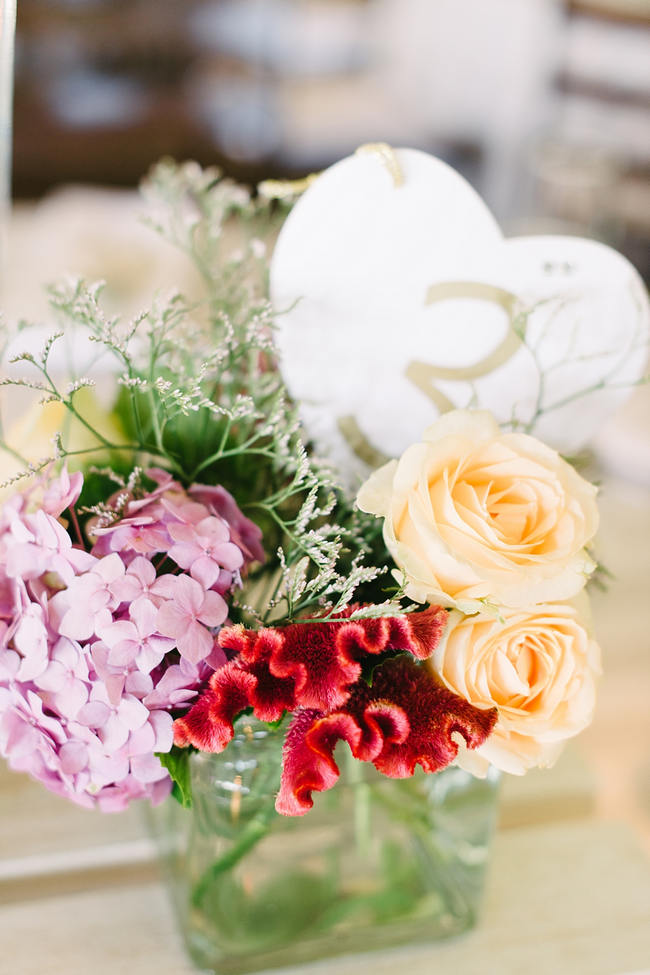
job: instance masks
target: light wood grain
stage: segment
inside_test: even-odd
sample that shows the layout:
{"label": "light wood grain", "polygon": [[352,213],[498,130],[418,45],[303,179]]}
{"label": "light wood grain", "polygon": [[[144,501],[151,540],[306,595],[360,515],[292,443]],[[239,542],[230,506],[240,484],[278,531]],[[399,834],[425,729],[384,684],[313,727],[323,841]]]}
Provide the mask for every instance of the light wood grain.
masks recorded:
{"label": "light wood grain", "polygon": [[[13,774],[5,768],[0,776],[0,784],[7,789],[0,799],[0,823],[6,826],[0,845],[0,904],[60,895],[78,891],[143,882],[155,875],[156,848],[145,834],[142,810],[135,805],[124,814],[108,816],[76,807],[61,798],[51,795],[26,777]],[[504,777],[499,813],[499,828],[508,829],[588,818],[594,811],[593,779],[574,749],[568,749],[552,771],[534,771],[524,777]]]}
{"label": "light wood grain", "polygon": [[[646,853],[650,851],[650,489],[608,476],[603,480],[599,497],[601,517],[597,554],[612,574],[607,593],[595,593],[593,600],[594,629],[603,653],[603,675],[599,685],[597,705],[593,723],[576,741],[576,748],[594,776],[596,815],[613,819],[623,819],[637,829]],[[646,439],[645,450],[650,449],[650,439]]]}
{"label": "light wood grain", "polygon": [[[650,869],[629,834],[619,827],[594,822],[506,831],[497,836],[487,887],[483,917],[477,929],[469,935],[436,946],[385,953],[380,958],[336,960],[313,968],[314,975],[392,975],[400,969],[410,974],[499,975],[616,975],[641,970],[650,963]],[[152,975],[189,975],[193,971],[184,956],[168,901],[157,883],[42,900],[37,909],[29,902],[0,910],[4,961],[0,958],[1,975],[41,975],[60,972],[66,975]]]}
{"label": "light wood grain", "polygon": [[11,772],[4,761],[0,760],[0,860],[68,849],[72,850],[109,843],[120,843],[138,839],[142,834],[139,811],[134,806],[123,813],[106,815],[79,807],[46,791],[42,786],[25,775]]}

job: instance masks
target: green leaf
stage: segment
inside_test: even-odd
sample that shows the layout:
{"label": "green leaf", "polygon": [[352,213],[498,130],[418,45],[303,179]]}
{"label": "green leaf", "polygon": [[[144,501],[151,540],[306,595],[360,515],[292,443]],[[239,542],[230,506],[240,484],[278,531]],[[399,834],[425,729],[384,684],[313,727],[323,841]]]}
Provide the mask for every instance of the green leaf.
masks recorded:
{"label": "green leaf", "polygon": [[279,718],[274,721],[269,721],[263,722],[270,730],[274,731],[280,729],[284,721],[287,714],[286,709]]}
{"label": "green leaf", "polygon": [[192,800],[189,760],[192,749],[173,746],[169,753],[157,753],[161,763],[168,771],[173,781],[172,796],[185,808],[191,808]]}
{"label": "green leaf", "polygon": [[406,651],[397,651],[390,649],[383,653],[373,656],[369,656],[365,658],[362,664],[362,671],[361,678],[366,682],[369,687],[372,687],[375,673],[386,661],[393,659],[397,657],[408,656],[413,656]]}

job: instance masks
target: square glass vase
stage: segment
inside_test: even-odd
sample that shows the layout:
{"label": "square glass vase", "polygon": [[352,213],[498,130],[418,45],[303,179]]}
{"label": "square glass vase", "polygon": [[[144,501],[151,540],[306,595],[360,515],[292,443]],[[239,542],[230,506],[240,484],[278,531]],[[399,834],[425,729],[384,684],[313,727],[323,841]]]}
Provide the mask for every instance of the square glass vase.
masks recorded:
{"label": "square glass vase", "polygon": [[198,968],[226,975],[300,965],[337,955],[364,953],[447,938],[472,928],[477,918],[497,804],[498,773],[492,771],[482,780],[452,766],[431,776],[420,772],[410,779],[393,779],[380,775],[371,765],[354,761],[347,746],[340,745],[335,756],[342,777],[331,791],[314,795],[314,808],[303,817],[284,817],[275,812],[274,801],[279,784],[283,734],[245,718],[237,727],[235,737],[223,754],[191,754],[192,809],[184,809],[172,797],[149,814],[150,824],[159,845],[173,901],[188,952]]}

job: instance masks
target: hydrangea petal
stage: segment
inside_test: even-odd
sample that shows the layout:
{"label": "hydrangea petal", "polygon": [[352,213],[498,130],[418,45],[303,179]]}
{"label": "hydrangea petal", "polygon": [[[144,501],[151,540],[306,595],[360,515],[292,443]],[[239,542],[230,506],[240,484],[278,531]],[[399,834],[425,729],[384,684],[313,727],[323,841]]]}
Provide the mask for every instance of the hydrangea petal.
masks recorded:
{"label": "hydrangea petal", "polygon": [[[148,797],[157,802],[170,792],[171,780],[152,752],[170,750],[174,723],[168,708],[187,708],[215,668],[226,663],[226,656],[207,627],[217,627],[227,618],[227,594],[239,580],[238,569],[253,558],[209,499],[213,490],[208,488],[205,502],[191,496],[165,472],[152,472],[158,486],[144,498],[128,499],[115,522],[87,526],[98,540],[90,553],[74,546],[65,524],[56,518],[77,500],[83,476],[63,473],[57,481],[48,475],[44,501],[30,492],[9,498],[0,513],[0,751],[14,768],[30,773],[54,792],[89,808],[122,809],[134,798]],[[184,537],[208,574],[176,576],[165,559],[174,543],[171,527],[178,525],[178,545]],[[158,628],[158,609],[166,600],[176,612],[174,637],[162,634]],[[230,498],[229,514],[257,532]],[[157,580],[161,566],[166,575]]]}

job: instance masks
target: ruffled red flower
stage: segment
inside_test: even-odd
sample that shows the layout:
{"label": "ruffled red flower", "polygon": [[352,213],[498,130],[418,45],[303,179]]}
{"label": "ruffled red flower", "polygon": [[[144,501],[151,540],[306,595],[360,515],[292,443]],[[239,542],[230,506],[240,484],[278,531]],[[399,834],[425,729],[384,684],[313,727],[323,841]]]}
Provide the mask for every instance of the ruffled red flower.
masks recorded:
{"label": "ruffled red flower", "polygon": [[401,616],[357,620],[317,621],[289,625],[283,628],[265,628],[255,631],[238,626],[222,629],[218,641],[224,649],[236,653],[236,657],[213,675],[207,688],[187,714],[175,722],[175,743],[181,746],[192,744],[203,750],[220,752],[233,737],[233,721],[242,710],[251,707],[256,718],[263,721],[276,721],[284,712],[305,708],[327,713],[343,706],[361,675],[361,660],[368,655],[378,656],[388,651],[407,651],[420,660],[428,658],[437,646],[447,619],[447,613],[437,606],[424,611]]}
{"label": "ruffled red flower", "polygon": [[338,741],[346,741],[355,759],[372,762],[379,771],[389,777],[399,778],[411,776],[419,763],[426,772],[436,772],[448,765],[456,757],[458,746],[451,736],[455,731],[462,736],[468,748],[477,748],[487,739],[497,719],[497,709],[480,710],[437,683],[431,673],[407,657],[399,657],[388,661],[379,668],[371,687],[360,681],[343,709],[327,714],[314,710],[302,710],[295,716],[285,741],[281,787],[276,803],[277,811],[285,815],[303,815],[313,806],[312,792],[330,789],[340,776],[333,754]]}
{"label": "ruffled red flower", "polygon": [[174,743],[181,747],[192,745],[202,751],[221,752],[234,736],[233,722],[242,711],[251,707],[255,716],[261,721],[272,722],[281,718],[285,711],[294,709],[293,681],[273,678],[265,664],[253,663],[246,666],[238,660],[232,660],[213,674],[208,685],[187,713],[174,721]]}
{"label": "ruffled red flower", "polygon": [[361,659],[368,655],[379,655],[389,650],[407,651],[419,659],[427,659],[436,648],[447,619],[447,613],[438,607],[408,615],[370,619],[304,622],[280,628],[263,628],[257,631],[234,627],[221,630],[218,641],[224,649],[237,652],[242,663],[249,666],[265,664],[273,678],[292,680],[294,686],[295,706],[329,711],[342,706],[349,697],[350,689],[361,676]]}

